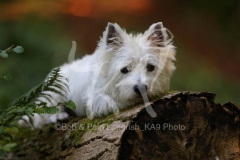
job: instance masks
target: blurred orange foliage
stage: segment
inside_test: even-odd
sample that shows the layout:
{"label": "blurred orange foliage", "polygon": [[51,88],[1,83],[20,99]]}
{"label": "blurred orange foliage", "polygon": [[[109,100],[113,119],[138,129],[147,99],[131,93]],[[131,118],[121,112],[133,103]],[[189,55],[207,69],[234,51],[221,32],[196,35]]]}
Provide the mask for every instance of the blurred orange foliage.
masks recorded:
{"label": "blurred orange foliage", "polygon": [[124,12],[128,14],[133,14],[137,11],[141,11],[141,10],[145,11],[152,7],[152,1],[142,0],[130,0],[132,1],[126,0],[117,1],[105,0],[100,1],[90,0],[63,0],[59,1],[37,0],[34,1],[30,0],[22,0],[20,1],[15,1],[11,3],[2,4],[1,11],[2,12],[0,16],[1,19],[13,19],[18,18],[24,14],[35,13],[39,14],[40,16],[49,17],[53,16],[60,13],[69,14],[76,16],[83,17],[100,17],[104,16],[107,12],[111,11],[120,12]]}

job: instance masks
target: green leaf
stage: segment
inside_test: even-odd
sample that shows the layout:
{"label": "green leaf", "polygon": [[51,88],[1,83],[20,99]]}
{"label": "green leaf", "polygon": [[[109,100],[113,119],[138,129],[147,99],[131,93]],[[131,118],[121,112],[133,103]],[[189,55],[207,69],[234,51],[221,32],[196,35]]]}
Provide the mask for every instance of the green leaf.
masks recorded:
{"label": "green leaf", "polygon": [[32,104],[28,105],[27,106],[25,112],[28,116],[34,116],[34,114],[33,114],[36,107],[36,105]]}
{"label": "green leaf", "polygon": [[65,106],[73,110],[77,109],[76,108],[76,107],[75,103],[71,100],[69,100],[69,101],[65,103]]}
{"label": "green leaf", "polygon": [[16,53],[20,53],[24,52],[24,48],[21,46],[17,46],[11,50]]}
{"label": "green leaf", "polygon": [[60,110],[55,106],[51,106],[53,107],[44,107],[44,112],[50,114],[54,114],[58,112]]}
{"label": "green leaf", "polygon": [[8,133],[4,132],[0,134],[2,134],[2,135],[11,139],[12,140],[13,140],[12,136]]}
{"label": "green leaf", "polygon": [[35,109],[35,113],[41,114],[45,112],[42,111],[44,111],[42,107],[39,107]]}
{"label": "green leaf", "polygon": [[0,51],[0,57],[4,58],[8,58],[8,55],[6,51],[4,50],[2,51]]}
{"label": "green leaf", "polygon": [[21,114],[25,112],[26,108],[27,107],[18,107],[17,110],[17,112]]}
{"label": "green leaf", "polygon": [[6,151],[11,151],[13,147],[14,147],[18,144],[16,143],[12,142],[14,143],[7,143],[6,145],[2,146],[0,146],[0,149]]}
{"label": "green leaf", "polygon": [[58,112],[60,110],[55,106],[50,107],[44,106],[43,107],[39,107],[35,109],[35,112],[39,114],[54,114]]}

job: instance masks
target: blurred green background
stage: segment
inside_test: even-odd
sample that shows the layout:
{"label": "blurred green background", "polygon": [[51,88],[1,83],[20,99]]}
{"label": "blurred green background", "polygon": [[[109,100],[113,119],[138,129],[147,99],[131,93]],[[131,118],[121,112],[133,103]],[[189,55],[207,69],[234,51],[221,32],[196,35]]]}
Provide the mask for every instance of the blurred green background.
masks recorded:
{"label": "blurred green background", "polygon": [[153,23],[161,21],[174,35],[174,43],[177,48],[177,59],[176,63],[177,69],[172,78],[171,86],[171,90],[204,91],[217,93],[216,102],[223,103],[231,101],[238,105],[240,104],[240,70],[239,66],[240,58],[240,0],[214,0],[210,1],[204,0],[181,0],[183,1],[171,0],[166,1],[160,0],[124,0],[118,1],[104,0],[100,1],[90,0],[60,0],[56,1],[42,0],[0,0],[0,50],[10,47],[12,44],[24,46],[25,52],[21,54],[10,54],[8,59],[0,59],[0,75],[12,74],[13,78],[12,82],[0,82],[0,111],[4,109],[12,101],[43,81],[51,69],[67,62],[72,40],[77,41],[77,58],[81,57],[85,54],[91,54],[94,50],[108,22],[115,22],[129,31],[140,32],[144,32]]}

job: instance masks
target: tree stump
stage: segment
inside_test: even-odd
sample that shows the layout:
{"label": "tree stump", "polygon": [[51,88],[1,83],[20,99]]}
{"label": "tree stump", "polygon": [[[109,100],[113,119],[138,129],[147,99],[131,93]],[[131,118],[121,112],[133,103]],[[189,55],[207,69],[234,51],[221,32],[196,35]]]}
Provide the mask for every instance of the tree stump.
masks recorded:
{"label": "tree stump", "polygon": [[[223,105],[214,103],[215,94],[204,92],[176,92],[165,95],[161,98],[150,103],[146,106],[142,105],[125,109],[118,114],[90,120],[86,118],[73,118],[68,120],[68,122],[61,122],[46,126],[39,130],[34,130],[24,129],[18,137],[18,143],[20,144],[12,155],[12,158],[24,159],[52,159],[81,160],[96,159],[107,160],[146,159],[156,160],[163,159],[184,159],[188,160],[209,159],[240,159],[240,111],[238,107],[230,102]],[[145,108],[151,105],[158,117],[153,118],[149,115]]]}

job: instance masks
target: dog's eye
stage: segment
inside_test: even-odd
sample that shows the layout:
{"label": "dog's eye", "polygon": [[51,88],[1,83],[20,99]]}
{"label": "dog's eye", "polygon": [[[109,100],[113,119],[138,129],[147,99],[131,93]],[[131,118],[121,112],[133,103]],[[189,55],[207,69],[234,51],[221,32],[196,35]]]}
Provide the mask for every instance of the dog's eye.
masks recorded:
{"label": "dog's eye", "polygon": [[147,67],[147,71],[151,72],[152,71],[156,68],[152,65],[150,64],[148,64]]}
{"label": "dog's eye", "polygon": [[125,67],[121,69],[121,73],[125,74],[129,72],[129,69],[126,67]]}

